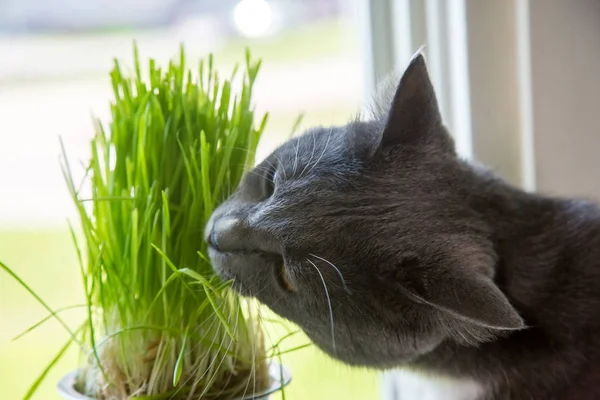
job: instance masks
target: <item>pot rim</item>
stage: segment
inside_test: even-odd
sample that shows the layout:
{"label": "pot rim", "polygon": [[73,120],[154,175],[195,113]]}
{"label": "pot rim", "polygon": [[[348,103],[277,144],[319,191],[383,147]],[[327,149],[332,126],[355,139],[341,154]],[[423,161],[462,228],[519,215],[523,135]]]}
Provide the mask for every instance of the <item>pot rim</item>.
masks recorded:
{"label": "pot rim", "polygon": [[[270,395],[280,390],[289,384],[292,377],[290,372],[287,368],[280,364],[275,362],[269,362],[269,375],[271,379],[270,387],[260,392],[252,394],[248,394],[237,400],[254,400],[265,399]],[[86,396],[78,392],[75,388],[76,377],[79,370],[75,370],[68,373],[61,378],[57,385],[57,390],[60,396],[67,400],[96,400],[96,399]]]}

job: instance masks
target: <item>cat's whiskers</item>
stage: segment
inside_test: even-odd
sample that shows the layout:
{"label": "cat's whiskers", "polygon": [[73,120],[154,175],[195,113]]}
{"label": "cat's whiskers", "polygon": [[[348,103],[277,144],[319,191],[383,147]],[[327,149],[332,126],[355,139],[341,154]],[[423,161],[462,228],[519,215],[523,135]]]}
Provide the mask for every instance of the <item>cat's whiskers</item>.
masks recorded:
{"label": "cat's whiskers", "polygon": [[311,165],[311,163],[316,151],[316,140],[315,133],[312,134],[313,140],[313,147],[311,155],[307,163],[300,174],[299,177],[302,177],[307,168]]}
{"label": "cat's whiskers", "polygon": [[321,154],[317,160],[313,165],[308,171],[307,174],[311,172],[319,163],[325,154],[331,139],[333,132],[333,128],[330,128],[328,138],[323,150]]}
{"label": "cat's whiskers", "polygon": [[331,300],[327,286],[323,275],[315,263],[310,260],[311,259],[305,258],[316,270],[319,275],[324,288],[327,300],[329,312],[330,320],[330,327],[332,343],[332,348],[335,353],[336,350],[335,334],[334,323],[334,319],[332,307]]}
{"label": "cat's whiskers", "polygon": [[[233,328],[233,332],[236,332],[238,328],[239,316],[241,307],[236,307],[234,324]],[[234,342],[233,340],[230,340],[225,349],[225,353],[229,352]],[[207,370],[211,370],[214,363],[219,355],[219,352],[216,352],[211,364]],[[221,359],[219,363],[216,367],[217,371],[221,367],[227,357],[220,357]],[[229,336],[224,335],[219,348],[223,348],[223,341]],[[231,321],[231,316],[232,318],[231,312],[227,321],[228,325]],[[204,397],[206,390],[206,388],[204,393],[202,393],[201,397]],[[185,388],[185,385],[180,386]],[[206,372],[203,375],[204,378],[204,375]]]}
{"label": "cat's whiskers", "polygon": [[[248,289],[252,294],[253,297],[256,297],[266,291],[271,289],[271,288],[270,284],[261,284],[262,288],[258,289],[255,293],[253,290],[254,288],[258,288],[260,283],[256,282],[252,287],[248,287]],[[282,293],[276,301],[279,301],[284,296]]]}
{"label": "cat's whiskers", "polygon": [[253,169],[247,172],[250,174],[254,174],[260,177],[261,177],[270,173],[271,171],[266,167],[264,167],[258,166]]}
{"label": "cat's whiskers", "polygon": [[350,291],[347,286],[344,278],[342,273],[341,272],[338,267],[337,267],[332,263],[324,258],[311,253],[309,253],[309,255],[318,259],[326,263],[332,267],[336,272],[339,277],[342,284],[344,290],[348,293],[350,293]]}
{"label": "cat's whiskers", "polygon": [[[276,170],[277,166],[277,165],[267,159],[265,159],[264,162],[268,163],[271,168],[269,169]],[[280,158],[278,158],[274,155],[276,159],[280,162],[282,162],[278,159]]]}
{"label": "cat's whiskers", "polygon": [[[287,177],[283,162],[281,160],[275,153],[271,154],[275,157],[281,167],[282,172],[283,174],[284,180],[287,180]],[[276,169],[275,165],[274,168],[275,169]]]}
{"label": "cat's whiskers", "polygon": [[297,171],[298,162],[299,150],[299,141],[295,141],[294,145],[295,151],[294,164],[293,171],[292,175],[295,176]]}
{"label": "cat's whiskers", "polygon": [[271,168],[257,166],[253,169],[247,172],[250,174],[253,174],[261,178],[264,178],[265,176],[272,181],[274,176],[273,169],[269,169]]}
{"label": "cat's whiskers", "polygon": [[[186,387],[188,382],[192,379],[196,382],[200,382],[212,368],[220,352],[216,352],[208,366],[204,365],[204,360],[210,355],[210,351],[198,364],[193,373],[192,373],[185,379],[181,383],[180,387],[175,392],[174,397],[182,388]],[[200,341],[188,350],[188,353],[192,353],[201,345]],[[237,330],[237,323],[240,311],[238,306],[236,313],[234,331]],[[224,334],[218,347],[220,348],[224,348],[224,341],[228,337]],[[212,343],[214,343],[220,331],[216,328]],[[225,352],[228,352],[233,344],[233,341],[229,341],[229,343],[226,347]],[[210,331],[215,322],[220,321],[219,319],[215,317],[208,330]],[[200,377],[196,376],[196,373],[202,368],[204,371]],[[232,309],[228,317],[228,323],[232,320]],[[202,324],[193,330],[198,330]],[[223,356],[219,367],[224,360]],[[200,397],[203,397],[205,393],[203,392]]]}
{"label": "cat's whiskers", "polygon": [[248,149],[242,148],[244,147],[230,146],[219,146],[219,149],[228,149],[241,150],[249,154],[251,154],[256,155],[256,151],[252,151]]}
{"label": "cat's whiskers", "polygon": [[[252,357],[250,368],[250,374],[251,378],[247,380],[242,393],[240,397],[245,398],[247,393],[250,389],[250,381],[252,381],[252,393],[256,393],[256,359],[258,344],[258,340],[252,340],[251,359]],[[259,321],[261,318],[260,309],[256,308],[256,316]],[[235,307],[239,309],[239,297],[238,300],[238,307]]]}

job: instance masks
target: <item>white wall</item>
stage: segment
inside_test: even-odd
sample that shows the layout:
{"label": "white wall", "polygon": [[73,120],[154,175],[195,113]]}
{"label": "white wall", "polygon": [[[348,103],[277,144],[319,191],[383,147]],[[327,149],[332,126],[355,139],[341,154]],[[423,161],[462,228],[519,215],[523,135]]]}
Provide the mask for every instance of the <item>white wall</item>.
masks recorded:
{"label": "white wall", "polygon": [[534,135],[537,183],[538,191],[569,195],[585,196],[600,200],[600,0],[530,0],[530,17]]}

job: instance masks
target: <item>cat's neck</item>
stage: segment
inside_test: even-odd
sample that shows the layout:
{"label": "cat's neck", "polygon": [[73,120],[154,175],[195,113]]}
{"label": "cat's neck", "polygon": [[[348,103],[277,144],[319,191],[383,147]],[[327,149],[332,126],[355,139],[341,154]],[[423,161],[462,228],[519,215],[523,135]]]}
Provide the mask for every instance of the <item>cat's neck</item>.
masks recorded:
{"label": "cat's neck", "polygon": [[578,270],[590,248],[600,248],[600,208],[594,203],[582,200],[552,198],[524,191],[508,184],[483,171],[477,171],[476,187],[470,204],[485,221],[490,228],[495,251],[498,257],[495,280],[509,298],[522,313],[528,313],[532,307],[536,312],[550,290],[558,285],[556,278],[571,269]]}
{"label": "cat's neck", "polygon": [[585,357],[600,357],[600,354],[585,354],[583,349],[600,349],[600,340],[593,333],[600,329],[597,317],[600,313],[600,208],[589,202],[557,199],[531,194],[510,186],[483,172],[477,172],[470,198],[471,207],[482,217],[491,229],[494,247],[498,257],[495,281],[524,319],[528,328],[492,342],[482,344],[478,347],[463,347],[454,343],[445,343],[422,360],[421,367],[432,372],[473,378],[488,385],[493,385],[499,394],[529,393],[527,388],[550,394],[562,385],[559,381],[583,368],[591,368]]}

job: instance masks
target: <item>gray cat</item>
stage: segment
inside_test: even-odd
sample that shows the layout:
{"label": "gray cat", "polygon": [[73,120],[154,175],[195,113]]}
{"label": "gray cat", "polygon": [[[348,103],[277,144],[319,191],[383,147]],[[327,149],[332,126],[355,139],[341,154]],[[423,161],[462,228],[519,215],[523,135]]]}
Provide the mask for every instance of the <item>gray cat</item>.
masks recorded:
{"label": "gray cat", "polygon": [[234,286],[241,294],[255,297],[278,314],[298,324],[320,349],[346,364],[382,369],[400,368],[474,384],[473,399],[600,399],[600,210],[596,205],[581,201],[557,199],[526,193],[457,157],[452,139],[442,122],[423,56],[419,54],[409,64],[387,109],[366,122],[358,120],[341,127],[316,128],[284,144],[244,178],[234,194],[215,211],[205,231],[215,271],[225,279],[234,279]]}

